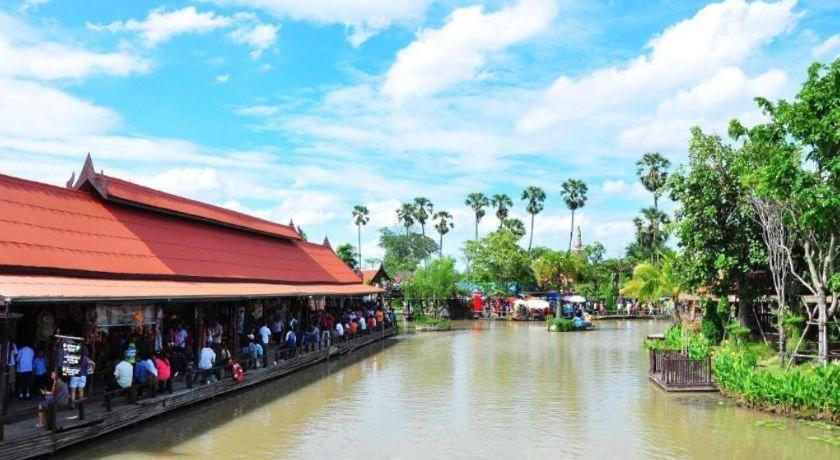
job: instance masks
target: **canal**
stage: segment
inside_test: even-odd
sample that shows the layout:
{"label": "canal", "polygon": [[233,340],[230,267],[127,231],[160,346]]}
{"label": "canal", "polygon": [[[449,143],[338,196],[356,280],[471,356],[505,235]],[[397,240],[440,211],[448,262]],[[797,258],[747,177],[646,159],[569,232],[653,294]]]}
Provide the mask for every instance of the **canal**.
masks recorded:
{"label": "canal", "polygon": [[595,331],[576,333],[547,333],[541,324],[479,321],[457,323],[455,332],[404,335],[353,353],[347,357],[247,391],[170,415],[62,453],[63,458],[156,458],[179,457],[210,458],[429,458],[454,457],[559,458],[837,458],[840,449],[808,438],[825,433],[800,422],[737,407],[717,394],[666,394],[647,381],[647,355],[639,343],[648,333],[663,332],[669,324],[656,321],[603,321]]}

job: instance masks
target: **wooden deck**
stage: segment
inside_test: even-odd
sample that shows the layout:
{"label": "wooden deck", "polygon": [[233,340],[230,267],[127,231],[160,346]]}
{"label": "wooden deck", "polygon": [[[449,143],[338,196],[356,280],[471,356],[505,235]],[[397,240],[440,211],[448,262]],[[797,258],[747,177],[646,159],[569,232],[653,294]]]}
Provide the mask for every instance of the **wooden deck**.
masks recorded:
{"label": "wooden deck", "polygon": [[99,402],[86,404],[84,420],[79,420],[77,410],[59,411],[56,431],[35,428],[35,413],[29,419],[5,425],[5,438],[0,443],[0,458],[24,459],[53,453],[69,446],[80,443],[152,418],[220,396],[254,386],[289,374],[312,365],[346,353],[396,334],[398,328],[392,327],[382,331],[325,347],[263,368],[248,370],[244,381],[239,383],[230,378],[207,384],[197,384],[190,388],[183,382],[171,393],[139,400],[136,404],[127,402],[125,397],[115,400],[112,411],[108,411]]}
{"label": "wooden deck", "polygon": [[656,320],[669,319],[671,316],[655,315],[654,316],[648,315],[606,315],[600,316],[596,315],[592,315],[591,318],[593,321],[604,320]]}
{"label": "wooden deck", "polygon": [[711,358],[707,357],[703,359],[691,359],[679,352],[659,350],[649,350],[650,363],[649,370],[649,378],[663,389],[670,392],[712,392],[719,390],[714,380],[712,374]]}

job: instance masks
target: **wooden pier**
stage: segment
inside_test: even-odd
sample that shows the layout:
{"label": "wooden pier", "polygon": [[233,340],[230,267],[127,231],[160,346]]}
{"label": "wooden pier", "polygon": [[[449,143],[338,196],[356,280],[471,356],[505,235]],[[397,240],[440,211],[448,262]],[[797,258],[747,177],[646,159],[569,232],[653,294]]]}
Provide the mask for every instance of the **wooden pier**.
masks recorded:
{"label": "wooden pier", "polygon": [[649,378],[663,389],[670,392],[713,392],[719,390],[712,376],[711,356],[703,359],[692,359],[680,352],[661,350],[649,350],[650,367],[649,372]]}
{"label": "wooden pier", "polygon": [[110,411],[98,404],[89,403],[82,420],[76,410],[58,412],[55,422],[55,430],[34,429],[35,417],[34,409],[31,417],[23,421],[5,425],[4,441],[0,441],[0,458],[24,459],[53,453],[69,446],[94,439],[100,436],[167,413],[278,378],[384,339],[397,334],[397,327],[392,327],[304,353],[289,359],[262,368],[247,370],[244,382],[237,382],[229,377],[204,385],[185,385],[172,393],[116,405]]}

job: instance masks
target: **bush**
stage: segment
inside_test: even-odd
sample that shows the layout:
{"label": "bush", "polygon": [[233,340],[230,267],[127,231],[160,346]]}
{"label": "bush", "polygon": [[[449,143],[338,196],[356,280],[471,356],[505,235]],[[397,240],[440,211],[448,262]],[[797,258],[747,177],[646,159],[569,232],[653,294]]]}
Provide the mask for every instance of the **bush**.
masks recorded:
{"label": "bush", "polygon": [[691,359],[702,359],[708,356],[710,352],[710,341],[702,334],[683,329],[678,325],[674,325],[666,332],[664,340],[652,339],[645,340],[644,344],[647,349],[659,350],[678,351],[683,352]]}
{"label": "bush", "polygon": [[419,316],[414,319],[415,325],[430,326],[434,326],[446,324],[450,323],[450,320],[445,318],[429,316]]}
{"label": "bush", "polygon": [[805,318],[801,316],[785,315],[782,319],[782,325],[784,329],[787,340],[786,351],[792,353],[802,333],[805,323]]}
{"label": "bush", "polygon": [[740,347],[746,344],[747,339],[748,339],[751,332],[749,328],[741,327],[737,321],[730,322],[730,324],[726,326],[726,330],[729,335],[734,342],[734,344]]}
{"label": "bush", "polygon": [[836,422],[840,419],[840,364],[821,366],[804,365],[787,371],[763,369],[757,369],[758,355],[747,348],[725,345],[713,357],[713,370],[716,381],[723,392],[735,397],[745,403],[756,407],[776,410],[805,417],[822,418]]}
{"label": "bush", "polygon": [[[723,338],[723,334],[724,330],[723,325],[719,311],[721,305],[716,305],[707,300],[704,306],[704,315],[701,324],[701,333],[713,344],[719,344]],[[720,299],[725,302],[726,302],[726,299]]]}
{"label": "bush", "polygon": [[564,332],[575,330],[574,324],[572,320],[563,317],[551,319],[546,321],[547,327],[550,330],[555,330],[559,331]]}

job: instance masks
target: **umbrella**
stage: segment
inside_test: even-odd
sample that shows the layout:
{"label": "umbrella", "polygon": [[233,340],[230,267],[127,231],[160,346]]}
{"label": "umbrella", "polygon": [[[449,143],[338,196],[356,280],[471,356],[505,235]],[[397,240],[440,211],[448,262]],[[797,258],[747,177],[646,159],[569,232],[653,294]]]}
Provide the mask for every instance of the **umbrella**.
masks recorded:
{"label": "umbrella", "polygon": [[514,305],[523,305],[530,310],[541,310],[551,307],[547,301],[540,299],[532,298],[525,300],[517,300]]}
{"label": "umbrella", "polygon": [[565,296],[563,299],[567,302],[574,303],[581,303],[586,302],[586,301],[585,297],[578,295],[573,295],[569,296]]}

